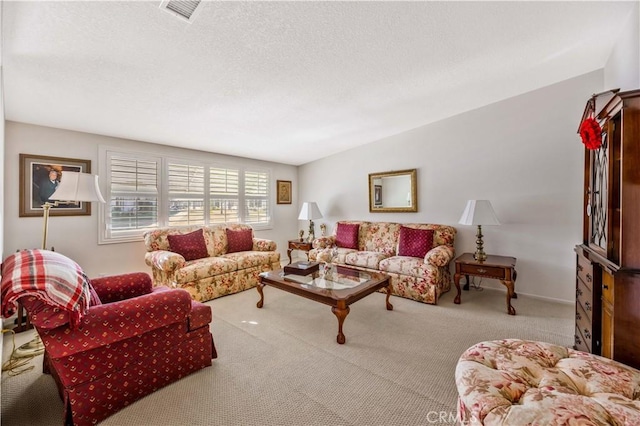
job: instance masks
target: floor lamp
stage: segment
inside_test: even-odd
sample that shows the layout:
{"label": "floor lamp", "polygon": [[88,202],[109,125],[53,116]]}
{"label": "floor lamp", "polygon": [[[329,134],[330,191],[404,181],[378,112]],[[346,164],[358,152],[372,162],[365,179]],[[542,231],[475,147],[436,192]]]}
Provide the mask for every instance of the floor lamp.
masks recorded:
{"label": "floor lamp", "polygon": [[[44,222],[43,231],[42,249],[47,249],[48,224],[50,209],[63,204],[78,204],[81,202],[91,202],[96,201],[104,203],[105,201],[100,191],[98,183],[98,176],[91,174],[67,171],[63,171],[61,177],[60,182],[54,193],[49,198],[49,200],[42,205]],[[37,334],[34,339],[16,349],[16,356],[22,357],[39,355],[44,352],[44,345]]]}

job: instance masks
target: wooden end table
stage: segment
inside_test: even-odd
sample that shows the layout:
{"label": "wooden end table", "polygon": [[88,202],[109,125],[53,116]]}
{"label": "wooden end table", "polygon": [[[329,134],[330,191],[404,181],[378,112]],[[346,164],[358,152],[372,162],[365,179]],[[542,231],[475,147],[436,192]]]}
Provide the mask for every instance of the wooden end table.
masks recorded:
{"label": "wooden end table", "polygon": [[292,262],[292,258],[291,254],[293,250],[298,250],[306,252],[308,261],[309,257],[309,252],[312,248],[312,242],[303,240],[296,239],[294,240],[288,240],[288,248],[287,252],[289,259],[289,264],[293,263]]}
{"label": "wooden end table", "polygon": [[486,278],[498,279],[507,289],[506,301],[507,303],[507,310],[509,315],[516,315],[516,311],[511,304],[511,298],[517,298],[515,291],[515,281],[517,277],[517,273],[515,269],[516,258],[494,255],[487,255],[487,259],[483,262],[479,262],[475,260],[472,253],[465,253],[455,259],[455,265],[456,271],[454,277],[457,294],[454,300],[455,304],[461,304],[461,296],[460,281],[461,275],[465,275],[466,279],[465,290],[468,290],[470,275]]}

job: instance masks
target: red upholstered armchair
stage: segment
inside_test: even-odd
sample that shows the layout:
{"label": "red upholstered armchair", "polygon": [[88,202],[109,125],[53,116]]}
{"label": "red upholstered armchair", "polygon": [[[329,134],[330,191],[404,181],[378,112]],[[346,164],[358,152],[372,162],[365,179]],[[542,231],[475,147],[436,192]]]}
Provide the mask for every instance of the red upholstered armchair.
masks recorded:
{"label": "red upholstered armchair", "polygon": [[65,406],[65,424],[86,425],[97,423],[137,400],[183,377],[212,364],[212,359],[217,357],[209,327],[212,317],[210,306],[193,301],[186,290],[161,287],[153,288],[150,276],[142,272],[95,279],[89,281],[95,292],[91,297],[91,305],[75,327],[70,327],[69,313],[32,296],[25,296],[20,299],[45,345],[44,371],[54,377]]}

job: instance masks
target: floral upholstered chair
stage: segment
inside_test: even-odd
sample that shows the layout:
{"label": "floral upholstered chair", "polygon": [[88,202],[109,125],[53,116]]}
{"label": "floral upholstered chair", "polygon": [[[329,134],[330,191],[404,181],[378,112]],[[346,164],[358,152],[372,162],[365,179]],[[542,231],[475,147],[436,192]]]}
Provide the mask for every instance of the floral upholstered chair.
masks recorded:
{"label": "floral upholstered chair", "polygon": [[64,404],[64,424],[93,425],[143,397],[202,368],[209,366],[217,355],[209,327],[212,318],[211,307],[193,300],[186,290],[153,287],[150,276],[145,273],[132,273],[89,280],[76,263],[60,254],[44,250],[25,250],[8,257],[2,265],[2,313],[6,318],[12,315],[18,302],[24,306],[45,346],[43,372],[52,374]]}
{"label": "floral upholstered chair", "polygon": [[513,339],[480,342],[466,350],[459,359],[455,374],[455,379],[458,392],[458,419],[464,425],[640,425],[640,371],[610,359],[548,343]]}

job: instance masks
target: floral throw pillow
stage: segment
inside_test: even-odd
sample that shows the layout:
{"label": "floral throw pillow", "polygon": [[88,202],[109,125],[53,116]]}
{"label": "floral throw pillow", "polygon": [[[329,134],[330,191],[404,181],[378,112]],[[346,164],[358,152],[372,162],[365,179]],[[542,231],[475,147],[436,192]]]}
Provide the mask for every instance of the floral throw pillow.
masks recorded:
{"label": "floral throw pillow", "polygon": [[418,229],[401,226],[400,231],[398,253],[399,256],[406,256],[424,258],[427,252],[432,249],[433,245],[434,231],[425,229]]}
{"label": "floral throw pillow", "polygon": [[336,236],[336,245],[343,248],[358,249],[358,242],[359,224],[352,224],[338,223],[337,227]]}
{"label": "floral throw pillow", "polygon": [[231,253],[244,251],[248,251],[252,250],[253,246],[253,237],[251,229],[240,230],[236,230],[226,229],[227,239],[228,246],[227,253]]}
{"label": "floral throw pillow", "polygon": [[202,229],[199,229],[190,233],[185,234],[167,235],[171,251],[181,255],[188,261],[208,257],[208,253]]}

